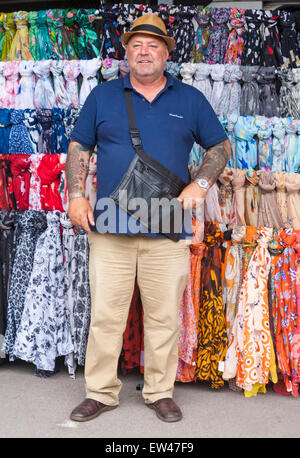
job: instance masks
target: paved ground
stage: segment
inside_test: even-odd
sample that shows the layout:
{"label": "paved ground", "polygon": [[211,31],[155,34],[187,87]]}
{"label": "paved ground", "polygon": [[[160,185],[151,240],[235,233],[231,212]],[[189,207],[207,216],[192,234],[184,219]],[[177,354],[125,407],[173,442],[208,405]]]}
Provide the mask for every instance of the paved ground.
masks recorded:
{"label": "paved ground", "polygon": [[77,423],[69,420],[69,414],[74,407],[84,399],[84,381],[82,368],[78,369],[75,381],[69,378],[65,368],[61,367],[59,372],[50,378],[44,379],[35,376],[33,366],[20,361],[0,366],[0,438],[178,438],[255,438],[286,437],[291,438],[300,437],[300,398],[296,398],[281,396],[273,392],[272,387],[268,387],[268,394],[260,394],[254,398],[246,399],[243,394],[230,391],[227,387],[220,391],[211,390],[206,384],[176,384],[174,400],[181,406],[184,416],[181,422],[170,424],[162,422],[156,418],[154,411],[144,406],[140,391],[136,390],[136,385],[142,380],[138,372],[121,377],[123,384],[119,407],[87,423]]}

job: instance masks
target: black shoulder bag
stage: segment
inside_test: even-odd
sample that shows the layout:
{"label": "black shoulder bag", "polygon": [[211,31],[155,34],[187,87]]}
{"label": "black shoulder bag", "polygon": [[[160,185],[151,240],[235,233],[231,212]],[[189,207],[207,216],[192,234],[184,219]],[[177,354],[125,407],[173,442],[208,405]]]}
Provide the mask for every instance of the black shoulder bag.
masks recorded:
{"label": "black shoulder bag", "polygon": [[130,89],[125,89],[126,106],[129,120],[131,140],[136,153],[117,188],[112,192],[110,196],[119,207],[125,211],[135,219],[140,221],[140,224],[149,232],[158,232],[175,241],[179,240],[181,235],[183,224],[183,211],[181,202],[176,199],[186,185],[186,183],[149,155],[143,149],[139,131],[136,126],[131,91]]}

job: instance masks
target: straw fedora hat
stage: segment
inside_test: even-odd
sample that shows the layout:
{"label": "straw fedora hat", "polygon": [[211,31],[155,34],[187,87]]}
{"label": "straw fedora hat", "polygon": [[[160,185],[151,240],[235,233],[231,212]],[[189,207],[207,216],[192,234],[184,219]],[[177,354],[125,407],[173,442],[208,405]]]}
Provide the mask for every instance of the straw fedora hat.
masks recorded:
{"label": "straw fedora hat", "polygon": [[129,32],[125,32],[121,37],[122,43],[123,46],[127,44],[129,40],[134,34],[139,33],[147,34],[152,35],[158,38],[162,38],[167,45],[169,52],[171,52],[175,47],[175,41],[173,37],[168,36],[165,25],[162,19],[156,15],[152,14],[147,14],[140,17],[134,21],[131,28]]}

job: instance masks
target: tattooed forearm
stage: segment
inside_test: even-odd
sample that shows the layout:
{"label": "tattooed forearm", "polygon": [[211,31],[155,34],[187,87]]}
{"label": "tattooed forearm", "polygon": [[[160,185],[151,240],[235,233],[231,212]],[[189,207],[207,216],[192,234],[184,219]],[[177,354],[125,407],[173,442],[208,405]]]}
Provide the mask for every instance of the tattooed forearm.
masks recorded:
{"label": "tattooed forearm", "polygon": [[65,169],[66,173],[67,184],[68,190],[69,195],[76,193],[85,193],[85,183],[88,172],[89,164],[89,160],[91,152],[87,148],[76,142],[71,142],[69,145]]}
{"label": "tattooed forearm", "polygon": [[217,144],[207,150],[205,155],[203,161],[196,178],[204,178],[208,181],[210,185],[214,184],[225,167],[230,157],[231,153],[231,149],[229,140],[226,140]]}

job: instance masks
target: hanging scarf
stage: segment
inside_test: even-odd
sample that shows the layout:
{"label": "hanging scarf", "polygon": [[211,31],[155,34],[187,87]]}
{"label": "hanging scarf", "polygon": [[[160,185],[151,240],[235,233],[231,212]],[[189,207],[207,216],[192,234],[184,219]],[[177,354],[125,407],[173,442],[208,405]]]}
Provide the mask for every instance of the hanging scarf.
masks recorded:
{"label": "hanging scarf", "polygon": [[11,127],[9,139],[9,151],[8,149],[9,154],[33,154],[34,152],[28,135],[27,130],[24,124],[24,110],[16,110],[12,109],[10,115],[10,119]]}
{"label": "hanging scarf", "polygon": [[243,83],[241,91],[240,110],[240,114],[243,116],[249,115],[250,116],[256,116],[259,112],[259,87],[257,81],[258,66],[250,66],[241,68],[242,74],[242,78]]}
{"label": "hanging scarf", "polygon": [[71,46],[74,53],[74,59],[78,59],[79,57],[78,42],[79,31],[79,27],[76,21],[77,10],[75,9],[64,9],[63,12],[64,12],[65,30]]}
{"label": "hanging scarf", "polygon": [[55,95],[53,87],[50,76],[50,70],[51,60],[44,60],[42,61],[36,61],[33,70],[37,78],[37,79],[34,91],[34,104],[36,108],[53,108],[55,105]]}
{"label": "hanging scarf", "polygon": [[77,60],[74,60],[70,61],[65,61],[65,64],[63,68],[63,72],[66,82],[66,91],[68,92],[71,102],[72,106],[77,108],[79,106],[79,102],[78,83],[77,79],[80,73],[80,67],[79,62],[81,62]]}
{"label": "hanging scarf", "polygon": [[52,148],[52,153],[55,154],[67,153],[69,144],[66,135],[65,127],[63,121],[63,114],[64,114],[63,110],[55,107],[52,111],[52,120],[53,132],[52,139],[53,143]]}
{"label": "hanging scarf", "polygon": [[29,39],[29,35],[27,17],[27,12],[23,11],[19,11],[14,13],[14,20],[16,24],[16,32],[13,39],[10,50],[10,60],[32,60],[32,56],[30,52]]}
{"label": "hanging scarf", "polygon": [[120,365],[121,373],[124,375],[131,372],[135,368],[139,367],[142,374],[143,372],[143,358],[142,354],[143,342],[143,325],[142,321],[143,317],[143,312],[139,289],[137,284],[135,284],[135,288],[132,297],[125,330],[123,334],[123,340],[122,349],[120,357]]}
{"label": "hanging scarf", "polygon": [[61,165],[61,177],[59,185],[59,193],[61,197],[63,207],[65,212],[67,212],[69,203],[68,200],[67,181],[66,182],[65,163],[66,165],[67,154],[63,153],[62,153],[60,154],[59,155],[59,161]]}
{"label": "hanging scarf", "polygon": [[[74,358],[79,365],[84,365],[90,317],[90,293],[88,281],[88,264],[89,254],[87,238],[87,234],[79,228],[74,228],[67,214],[62,214],[60,220],[62,228],[62,243],[64,259],[64,294],[68,320],[70,324],[71,335],[74,348]],[[75,279],[75,271],[76,273],[76,282]]]}
{"label": "hanging scarf", "polygon": [[231,151],[231,156],[228,163],[230,167],[235,168],[237,168],[236,147],[236,139],[234,133],[235,125],[237,121],[238,117],[236,114],[231,114],[228,116],[226,116],[227,120],[226,132],[229,140],[230,141]]}
{"label": "hanging scarf", "polygon": [[102,64],[102,60],[99,58],[95,58],[90,60],[82,60],[79,62],[80,68],[80,72],[83,78],[80,90],[79,99],[79,106],[83,106],[84,103],[87,97],[90,93],[93,88],[98,84],[97,77],[98,72]]}
{"label": "hanging scarf", "polygon": [[13,187],[13,175],[11,169],[11,161],[7,157],[3,157],[1,160],[1,167],[5,177],[6,183],[7,197],[8,201],[9,209],[17,209],[17,205]]}
{"label": "hanging scarf", "polygon": [[245,13],[246,25],[245,23],[244,44],[242,58],[241,63],[243,66],[254,65],[260,65],[261,59],[261,42],[262,40],[260,31],[263,20],[263,11],[258,9],[246,9]]}
{"label": "hanging scarf", "polygon": [[27,61],[21,61],[19,65],[19,71],[20,77],[18,93],[15,99],[15,108],[17,109],[34,108],[34,102],[33,97],[34,99],[35,78],[33,70],[35,64],[33,60]]}
{"label": "hanging scarf", "polygon": [[53,78],[53,83],[56,102],[55,105],[58,108],[68,108],[71,104],[71,100],[65,86],[65,82],[63,74],[62,74],[65,63],[65,60],[52,60],[51,63],[50,68]]}
{"label": "hanging scarf", "polygon": [[25,296],[22,316],[16,334],[13,353],[15,357],[32,363],[36,366],[37,370],[54,371],[55,367],[55,361],[57,357],[71,353],[73,349],[69,324],[67,320],[66,309],[64,298],[64,271],[60,229],[60,212],[51,212],[47,214],[47,227],[37,240],[31,272],[27,290]]}
{"label": "hanging scarf", "polygon": [[293,82],[293,73],[291,69],[285,67],[281,67],[277,72],[278,76],[281,81],[281,86],[279,94],[279,99],[280,113],[281,117],[289,117],[289,116],[297,118],[299,113],[298,111],[297,96]]}
{"label": "hanging scarf", "polygon": [[7,186],[6,172],[5,167],[5,162],[3,161],[1,155],[0,157],[0,209],[7,210],[11,209],[10,208],[9,203],[9,198]]}
{"label": "hanging scarf", "polygon": [[[297,143],[297,147],[296,149],[297,153],[297,157],[300,158],[300,121],[298,118],[298,130]],[[298,159],[298,164],[299,164],[297,169],[296,172],[299,173],[300,173],[300,166],[299,161]]]}
{"label": "hanging scarf", "polygon": [[240,114],[240,106],[241,90],[241,86],[239,82],[241,78],[242,74],[238,65],[226,65],[224,75],[224,86],[218,105],[216,113],[219,114],[236,114],[238,117]]}
{"label": "hanging scarf", "polygon": [[281,47],[283,60],[284,65],[288,67],[300,67],[300,51],[298,45],[296,27],[295,20],[295,16],[293,12],[289,11],[281,10],[279,18]]}
{"label": "hanging scarf", "polygon": [[197,64],[187,63],[183,63],[180,68],[180,74],[182,78],[182,82],[186,84],[193,85],[193,80],[194,76],[197,66]]}
{"label": "hanging scarf", "polygon": [[[88,234],[81,228],[76,226],[76,235],[74,245],[75,264],[76,268],[75,296],[73,306],[74,322],[75,326],[74,333],[74,354],[79,365],[84,366],[90,324],[91,302],[88,267],[89,265],[89,253]],[[72,262],[72,268],[74,265]]]}
{"label": "hanging scarf", "polygon": [[200,294],[201,286],[200,282],[201,276],[201,264],[205,248],[205,243],[190,244],[190,270],[188,283],[187,283],[180,306],[180,320],[179,343],[179,361],[176,378],[177,381],[186,382],[190,382],[195,380],[195,369],[197,357],[197,337],[198,319],[200,303]]}
{"label": "hanging scarf", "polygon": [[204,205],[204,215],[205,221],[212,222],[221,223],[223,222],[219,203],[219,189],[217,183],[214,183],[208,190],[205,198]]}
{"label": "hanging scarf", "polygon": [[99,48],[102,49],[102,54],[103,58],[107,58],[118,59],[122,60],[125,56],[125,51],[121,43],[121,32],[122,28],[118,22],[118,18],[114,11],[109,11],[101,13],[102,19],[95,19],[94,24],[95,28],[98,39],[99,44]]}
{"label": "hanging scarf", "polygon": [[46,59],[52,59],[52,50],[50,38],[48,29],[47,20],[47,10],[38,10],[37,22],[38,28],[37,26],[36,49],[36,60],[41,61],[39,60]]}
{"label": "hanging scarf", "polygon": [[264,171],[261,171],[258,184],[260,191],[260,200],[259,204],[258,225],[263,226],[269,228],[283,228],[283,223],[280,212],[278,208],[275,191],[275,181],[272,173]]}
{"label": "hanging scarf", "polygon": [[279,68],[283,63],[283,61],[281,49],[278,29],[277,25],[279,18],[279,11],[264,11],[263,18],[264,28],[262,42],[261,65],[268,67],[274,66]]}
{"label": "hanging scarf", "polygon": [[195,12],[194,19],[198,26],[195,37],[194,47],[192,53],[192,62],[197,63],[206,62],[207,49],[209,41],[210,33],[210,29],[209,25],[210,19],[210,8],[208,7],[205,8],[197,5]]}
{"label": "hanging scarf", "polygon": [[11,156],[10,161],[10,166],[13,177],[12,183],[13,191],[16,200],[17,210],[27,210],[29,207],[30,176],[29,167],[30,169],[30,156],[26,155],[17,154]]}
{"label": "hanging scarf", "polygon": [[224,63],[235,65],[241,65],[241,60],[243,52],[244,40],[243,36],[245,29],[244,27],[246,22],[245,13],[245,9],[241,8],[231,8],[230,13],[229,21],[229,25],[231,30],[228,37],[226,48],[226,52],[225,56]]}
{"label": "hanging scarf", "polygon": [[210,64],[214,64],[218,63],[222,64],[224,61],[226,51],[226,47],[229,34],[229,30],[227,25],[230,13],[230,8],[211,8],[211,26],[210,37],[208,46],[207,51],[207,60]]}
{"label": "hanging scarf", "polygon": [[275,82],[275,67],[259,67],[257,79],[259,84],[259,99],[260,101],[259,114],[267,117],[280,116],[279,99],[276,91]]}
{"label": "hanging scarf", "polygon": [[219,361],[223,361],[226,355],[228,338],[227,337],[223,304],[221,282],[221,254],[220,250],[221,234],[222,234],[217,223],[205,223],[204,242],[206,246],[203,255],[201,267],[201,285],[198,328],[198,346],[197,353],[196,374],[197,380],[206,380],[211,382],[211,387],[217,389],[224,385],[219,367]]}
{"label": "hanging scarf", "polygon": [[233,193],[232,184],[232,180],[233,176],[232,169],[225,168],[218,178],[219,184],[220,182],[219,201],[220,209],[221,213],[221,217],[222,223],[226,224],[230,224],[230,218],[232,205]]}
{"label": "hanging scarf", "polygon": [[268,299],[268,293],[267,288],[268,276],[271,265],[271,257],[268,251],[268,242],[271,240],[273,231],[271,228],[258,228],[258,244],[252,256],[246,273],[244,277],[239,298],[237,314],[234,321],[228,350],[226,355],[223,379],[226,380],[236,377],[236,381],[237,385],[247,391],[251,391],[254,385],[258,383],[265,385],[269,382],[269,377],[270,367],[274,373],[274,362],[271,357],[272,349],[272,341],[269,326]]}
{"label": "hanging scarf", "polygon": [[11,62],[7,62],[3,70],[3,75],[6,79],[5,88],[5,95],[3,101],[3,107],[10,108],[15,108],[15,100],[18,93],[19,87],[19,72],[18,74],[19,66],[19,61],[13,61]]}
{"label": "hanging scarf", "polygon": [[0,15],[0,56],[2,55],[2,51],[4,39],[5,33],[3,25],[4,21],[4,13],[1,12]]}
{"label": "hanging scarf", "polygon": [[[176,12],[174,15],[176,25],[173,36],[176,44],[175,49],[171,53],[171,60],[179,63],[186,62],[190,62],[192,54],[194,43],[194,26],[192,20],[194,16],[195,10],[193,6],[187,6],[181,5],[180,11]],[[170,12],[172,16],[172,9]]]}
{"label": "hanging scarf", "polygon": [[4,105],[5,101],[5,94],[6,96],[5,90],[6,80],[4,74],[3,76],[3,71],[5,67],[6,63],[0,61],[0,107],[1,109]]}
{"label": "hanging scarf", "polygon": [[62,169],[64,166],[59,159],[59,155],[55,154],[47,154],[43,156],[37,171],[41,181],[41,206],[42,210],[47,210],[51,211],[58,210],[62,212],[64,211],[61,196],[59,191]]}
{"label": "hanging scarf", "polygon": [[281,372],[287,392],[292,392],[292,380],[293,360],[292,355],[294,330],[296,323],[296,256],[295,251],[292,245],[295,243],[296,235],[294,231],[290,229],[280,230],[276,235],[274,241],[270,242],[270,248],[271,252],[275,249],[275,254],[273,253],[271,266],[272,272],[272,283],[273,287],[272,296],[272,310],[274,327],[276,351],[279,371]]}
{"label": "hanging scarf", "polygon": [[296,326],[294,330],[294,335],[292,352],[293,364],[293,370],[292,372],[293,376],[292,381],[292,393],[294,396],[298,396],[299,385],[300,379],[300,321],[300,231],[296,231],[296,241],[294,247],[296,255]]}
{"label": "hanging scarf", "polygon": [[[172,62],[168,61],[167,63],[166,61],[166,71],[170,73],[174,78],[179,79],[180,79],[180,72],[181,66],[182,64],[174,62]],[[121,67],[120,65],[120,69],[121,71]]]}
{"label": "hanging scarf", "polygon": [[69,107],[70,108],[64,110],[64,115],[63,120],[65,127],[67,139],[69,141],[71,141],[70,137],[76,121],[77,120],[79,115],[79,111],[77,108]]}
{"label": "hanging scarf", "polygon": [[[119,63],[119,67],[120,77],[125,77],[129,72],[129,65],[127,60],[121,60]],[[166,71],[170,72],[170,68],[169,70],[168,65],[166,65]]]}
{"label": "hanging scarf", "polygon": [[234,226],[232,231],[231,240],[232,243],[228,250],[225,267],[224,276],[224,295],[226,298],[226,307],[225,318],[228,341],[229,341],[236,313],[236,304],[238,297],[239,286],[241,282],[242,264],[242,248],[241,243],[246,233],[246,226]]}
{"label": "hanging scarf", "polygon": [[5,108],[0,110],[0,154],[6,154],[8,153],[9,145],[9,139],[11,127],[10,120],[10,111],[12,110],[6,109]]}
{"label": "hanging scarf", "polygon": [[24,115],[23,124],[25,125],[30,141],[33,152],[35,154],[40,152],[39,147],[39,141],[41,137],[42,128],[37,119],[37,111],[34,109],[25,109],[24,111]]}
{"label": "hanging scarf", "polygon": [[216,64],[211,66],[211,78],[213,83],[212,88],[211,100],[210,101],[211,105],[216,113],[217,109],[221,95],[223,91],[224,85],[224,81],[223,81],[225,69],[225,65],[221,64]]}
{"label": "hanging scarf", "polygon": [[100,54],[98,37],[93,24],[94,18],[94,9],[87,9],[79,8],[76,15],[76,20],[79,26],[78,50],[79,58],[82,59],[91,59],[98,56]]}
{"label": "hanging scarf", "polygon": [[294,88],[294,92],[298,110],[298,114],[297,117],[299,120],[300,116],[300,68],[297,68],[292,70],[293,72],[293,79],[295,84],[293,90]]}
{"label": "hanging scarf", "polygon": [[191,176],[195,176],[195,179],[197,176],[197,170],[198,172],[201,164],[202,164],[203,158],[205,151],[200,145],[195,142],[194,143],[189,155],[189,161],[188,165],[189,171]]}
{"label": "hanging scarf", "polygon": [[11,57],[10,53],[11,45],[13,41],[13,39],[16,33],[16,26],[14,20],[14,13],[12,12],[10,13],[4,13],[4,21],[3,23],[5,32],[3,40],[2,49],[1,60],[3,61],[12,60]]}
{"label": "hanging scarf", "polygon": [[272,167],[272,171],[285,171],[286,158],[285,157],[285,128],[281,118],[274,117],[271,119],[272,125],[272,134],[273,138],[272,149],[273,158]]}
{"label": "hanging scarf", "polygon": [[53,152],[52,147],[53,149],[53,131],[52,114],[52,110],[48,109],[38,109],[36,112],[37,117],[37,121],[40,125],[41,128],[38,143],[38,152],[45,154],[52,154]]}
{"label": "hanging scarf", "polygon": [[14,350],[15,338],[21,323],[22,315],[26,293],[28,287],[33,266],[34,254],[37,241],[39,237],[46,228],[46,216],[43,212],[30,211],[18,213],[16,232],[18,236],[15,240],[16,245],[15,248],[14,259],[11,276],[8,300],[7,319],[7,327],[3,346],[3,350],[9,357],[9,361],[14,361],[16,358],[14,354]]}
{"label": "hanging scarf", "polygon": [[29,207],[28,205],[29,210],[41,210],[41,197],[40,193],[41,189],[41,181],[37,171],[43,156],[42,154],[34,154],[30,156],[30,166],[29,170],[30,176],[29,202]]}
{"label": "hanging scarf", "polygon": [[300,186],[300,175],[295,173],[287,173],[285,177],[285,182],[287,193],[287,203],[288,219],[290,224],[294,230],[300,230],[300,196],[299,192]]}
{"label": "hanging scarf", "polygon": [[275,181],[276,189],[276,198],[279,210],[283,223],[284,227],[287,227],[288,223],[287,197],[286,187],[285,182],[285,175],[287,175],[283,172],[273,172],[273,176]]}
{"label": "hanging scarf", "polygon": [[245,174],[245,224],[251,226],[258,227],[258,215],[259,193],[258,185],[259,179],[259,172],[252,170],[247,170]]}
{"label": "hanging scarf", "polygon": [[37,46],[38,26],[38,12],[36,11],[31,11],[27,13],[27,18],[29,25],[29,49],[33,60],[37,60]]}
{"label": "hanging scarf", "polygon": [[17,216],[15,211],[10,211],[0,210],[0,292],[0,358],[5,358],[5,354],[1,350],[7,325],[8,294],[13,260],[13,253],[12,255],[13,248],[14,228]]}
{"label": "hanging scarf", "polygon": [[245,180],[245,171],[238,169],[232,169],[232,179],[231,184],[232,182],[233,195],[231,212],[230,219],[230,223],[229,228],[231,228],[235,225],[245,225],[245,186],[244,188]]}
{"label": "hanging scarf", "polygon": [[236,162],[237,168],[242,169],[252,169],[254,170],[257,166],[257,145],[254,137],[257,133],[257,128],[253,116],[240,116],[237,121],[234,127],[234,134],[236,142]]}
{"label": "hanging scarf", "polygon": [[268,118],[261,116],[255,116],[255,124],[258,130],[257,134],[258,140],[258,166],[260,170],[271,171],[272,165],[272,129],[271,122]]}
{"label": "hanging scarf", "polygon": [[285,118],[282,120],[284,126],[286,135],[285,136],[285,155],[284,153],[285,159],[285,172],[296,172],[298,168],[299,162],[299,158],[297,154],[297,143],[298,123],[297,119]]}
{"label": "hanging scarf", "polygon": [[118,78],[119,68],[119,61],[115,59],[109,58],[105,58],[102,64],[101,71],[101,73],[105,81],[108,81],[113,80]]}
{"label": "hanging scarf", "polygon": [[243,259],[243,265],[242,276],[244,279],[244,276],[248,268],[250,260],[254,252],[257,245],[258,232],[257,231],[257,226],[246,226],[246,234],[243,240],[243,244],[242,244],[244,252]]}
{"label": "hanging scarf", "polygon": [[53,58],[60,60],[61,59],[76,59],[76,54],[73,49],[69,40],[66,30],[64,26],[64,13],[63,9],[48,9],[47,12],[47,21],[50,39],[52,48],[52,52]]}
{"label": "hanging scarf", "polygon": [[[209,102],[211,101],[212,87],[211,82],[209,77],[210,75],[211,69],[212,67],[208,64],[203,63],[201,64],[196,64],[196,69],[194,75],[194,77],[193,86],[200,90]],[[185,65],[187,64],[183,64],[181,65]]]}

